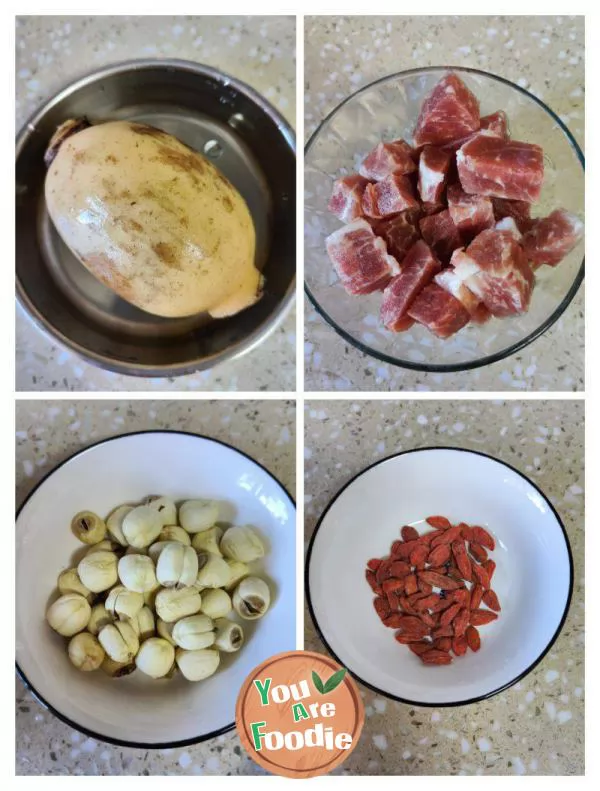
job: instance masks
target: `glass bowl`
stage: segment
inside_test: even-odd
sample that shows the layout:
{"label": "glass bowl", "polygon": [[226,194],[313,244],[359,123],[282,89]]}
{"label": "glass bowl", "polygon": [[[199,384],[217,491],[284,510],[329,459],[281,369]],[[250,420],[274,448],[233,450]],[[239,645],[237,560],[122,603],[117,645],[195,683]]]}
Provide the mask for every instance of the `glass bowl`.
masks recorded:
{"label": "glass bowl", "polygon": [[449,69],[455,72],[479,98],[482,116],[503,109],[508,117],[511,138],[541,145],[544,149],[545,175],[540,201],[532,207],[532,216],[544,216],[560,206],[584,219],[584,157],[577,143],[567,128],[553,111],[531,93],[503,78],[475,69],[448,67],[432,67],[405,71],[385,77],[357,91],[334,109],[310,138],[305,151],[305,291],[316,309],[342,337],[365,353],[391,364],[431,372],[447,372],[471,369],[500,360],[518,351],[541,335],[560,317],[575,295],[584,277],[584,244],[583,240],[555,269],[544,265],[536,274],[536,285],[528,312],[521,316],[505,319],[494,318],[484,325],[470,324],[450,339],[441,340],[419,324],[402,333],[389,332],[379,321],[381,293],[351,297],[343,288],[326,253],[325,238],[340,226],[340,221],[326,209],[333,181],[356,170],[364,156],[379,142],[402,138],[410,141],[423,99]]}

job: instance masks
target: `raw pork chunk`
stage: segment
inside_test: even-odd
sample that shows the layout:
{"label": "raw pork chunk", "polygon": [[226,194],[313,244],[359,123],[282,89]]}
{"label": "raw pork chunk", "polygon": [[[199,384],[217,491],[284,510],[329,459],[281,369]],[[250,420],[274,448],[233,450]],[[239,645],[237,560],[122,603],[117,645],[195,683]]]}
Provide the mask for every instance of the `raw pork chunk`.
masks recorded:
{"label": "raw pork chunk", "polygon": [[494,228],[497,230],[507,231],[511,233],[514,239],[520,242],[522,241],[523,236],[516,223],[513,217],[506,217],[501,220],[495,223]]}
{"label": "raw pork chunk", "polygon": [[508,200],[496,197],[491,197],[492,203],[496,220],[501,220],[505,218],[510,217],[514,219],[521,233],[524,233],[532,227],[531,212],[531,206],[527,201],[512,200]]}
{"label": "raw pork chunk", "polygon": [[345,223],[349,223],[355,219],[363,216],[362,207],[362,198],[366,187],[370,182],[358,174],[353,175],[339,179],[334,182],[332,193],[327,209]]}
{"label": "raw pork chunk", "polygon": [[366,156],[359,169],[359,174],[368,179],[379,181],[384,179],[392,173],[407,174],[417,170],[416,154],[410,145],[403,140],[399,140],[389,143],[380,143]]}
{"label": "raw pork chunk", "polygon": [[508,139],[508,125],[506,113],[500,109],[494,113],[481,118],[480,126],[481,130],[486,130],[494,134],[503,139]]}
{"label": "raw pork chunk", "polygon": [[423,325],[440,338],[445,339],[462,329],[471,320],[468,312],[458,300],[447,291],[440,287],[437,283],[433,282],[426,286],[415,298],[408,311],[408,316]]}
{"label": "raw pork chunk", "polygon": [[444,264],[448,264],[454,250],[462,246],[463,243],[458,229],[452,220],[449,210],[445,210],[436,214],[424,217],[420,220],[419,225],[423,238],[432,249],[439,260]]}
{"label": "raw pork chunk", "polygon": [[408,251],[417,240],[420,239],[420,234],[417,228],[417,220],[414,212],[406,211],[396,216],[371,222],[372,227],[376,235],[384,239],[386,243],[388,252],[391,255],[401,264]]}
{"label": "raw pork chunk", "polygon": [[544,174],[543,153],[541,147],[533,144],[501,139],[484,132],[476,135],[458,150],[456,156],[459,178],[465,192],[498,197],[513,200],[523,200],[534,203],[539,198]]}
{"label": "raw pork chunk", "polygon": [[393,275],[398,274],[400,268],[397,261],[387,253],[385,242],[376,236],[368,222],[361,218],[333,233],[326,240],[327,252],[346,291],[350,294],[364,294],[383,289]]}
{"label": "raw pork chunk", "polygon": [[416,296],[432,279],[441,269],[441,265],[425,242],[419,240],[411,248],[404,260],[400,274],[392,278],[385,290],[380,314],[382,322],[387,328],[393,331],[402,331],[407,329],[415,322],[405,315],[411,303]]}
{"label": "raw pork chunk", "polygon": [[450,73],[440,80],[431,93],[425,100],[421,109],[414,134],[414,145],[418,147],[429,144],[434,145],[440,145],[463,137],[479,129],[480,124],[479,101],[456,74]]}
{"label": "raw pork chunk", "polygon": [[364,192],[362,206],[363,211],[366,216],[377,219],[390,216],[412,208],[418,208],[419,204],[413,194],[412,186],[409,179],[401,174],[394,173],[381,181],[367,186]]}
{"label": "raw pork chunk", "polygon": [[445,186],[452,156],[451,152],[432,146],[426,146],[423,150],[419,159],[418,182],[418,191],[422,201],[428,203],[437,203],[441,200]]}
{"label": "raw pork chunk", "polygon": [[462,258],[466,255],[463,249],[459,249],[454,251],[451,261],[451,266],[446,268],[435,276],[434,281],[441,287],[461,302],[472,318],[479,315],[482,302],[465,284],[466,277],[457,273],[455,266],[459,264]]}
{"label": "raw pork chunk", "polygon": [[460,231],[473,236],[494,225],[495,220],[492,203],[488,197],[469,194],[463,191],[459,185],[453,185],[448,188],[447,196],[448,200],[448,207],[452,220]]}
{"label": "raw pork chunk", "polygon": [[526,256],[534,268],[544,264],[555,267],[578,243],[583,235],[583,224],[579,218],[563,209],[557,209],[546,217],[535,221],[532,228],[523,238],[523,246]]}
{"label": "raw pork chunk", "polygon": [[502,317],[524,313],[528,309],[534,282],[534,277],[523,250],[510,231],[494,230],[482,231],[468,247],[466,253],[455,265],[455,270],[460,277],[464,278],[465,285],[482,300],[493,316]]}

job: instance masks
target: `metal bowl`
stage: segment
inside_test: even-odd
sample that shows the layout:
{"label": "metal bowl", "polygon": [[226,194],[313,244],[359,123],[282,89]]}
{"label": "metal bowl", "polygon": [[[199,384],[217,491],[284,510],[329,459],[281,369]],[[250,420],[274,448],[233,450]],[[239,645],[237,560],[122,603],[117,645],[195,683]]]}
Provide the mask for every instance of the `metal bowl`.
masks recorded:
{"label": "metal bowl", "polygon": [[[36,323],[62,343],[96,365],[120,373],[150,377],[180,375],[208,368],[253,349],[279,324],[293,300],[295,289],[295,135],[281,115],[251,87],[210,67],[181,60],[138,60],[107,66],[77,80],[59,92],[34,114],[18,136],[16,163],[16,287],[18,299]],[[128,119],[149,123],[173,135],[212,160],[244,196],[253,217],[257,236],[256,265],[266,276],[266,290],[261,302],[230,318],[212,321],[205,313],[180,319],[166,319],[148,314],[126,302],[96,280],[71,253],[56,232],[44,202],[44,151],[57,125],[69,117],[87,116],[92,122]]]}

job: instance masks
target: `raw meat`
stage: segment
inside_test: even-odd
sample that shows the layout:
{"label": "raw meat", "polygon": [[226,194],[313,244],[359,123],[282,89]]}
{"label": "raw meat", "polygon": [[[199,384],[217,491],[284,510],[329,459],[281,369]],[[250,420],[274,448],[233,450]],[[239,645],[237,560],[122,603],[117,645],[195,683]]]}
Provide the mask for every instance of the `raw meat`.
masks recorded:
{"label": "raw meat", "polygon": [[534,282],[534,277],[523,250],[510,231],[490,230],[482,231],[468,247],[465,254],[455,265],[455,270],[469,289],[479,297],[494,316],[503,317],[524,313],[528,309]]}
{"label": "raw meat", "polygon": [[421,200],[428,203],[438,203],[441,199],[445,186],[451,160],[451,153],[440,148],[430,146],[426,146],[421,153],[419,161],[418,180],[418,190]]}
{"label": "raw meat", "polygon": [[470,316],[459,300],[443,289],[437,283],[433,282],[426,286],[416,297],[408,310],[409,317],[426,326],[429,330],[442,339],[448,338],[469,323]]}
{"label": "raw meat", "polygon": [[441,202],[437,203],[422,202],[421,207],[422,216],[429,216],[434,214],[438,214],[446,208],[445,204]]}
{"label": "raw meat", "polygon": [[450,73],[441,79],[431,93],[425,100],[421,108],[414,135],[414,145],[418,147],[429,144],[440,145],[465,136],[479,129],[480,122],[479,103],[477,99],[460,78]]}
{"label": "raw meat", "polygon": [[530,215],[531,211],[531,206],[527,201],[509,200],[496,197],[491,197],[492,203],[496,220],[501,220],[509,216],[514,219],[521,233],[524,233],[530,229],[533,222]]}
{"label": "raw meat", "polygon": [[412,208],[418,208],[419,204],[413,194],[411,183],[407,177],[397,173],[393,173],[382,181],[366,186],[363,196],[362,209],[366,216],[377,219],[390,216]]}
{"label": "raw meat", "polygon": [[417,220],[413,212],[407,211],[396,216],[371,222],[372,227],[376,235],[384,239],[386,243],[388,252],[391,255],[401,264],[406,254],[413,244],[420,238],[420,234],[417,228]]}
{"label": "raw meat", "polygon": [[492,203],[490,199],[484,196],[468,194],[458,185],[453,185],[448,188],[447,196],[448,200],[448,209],[453,222],[462,233],[473,236],[484,230],[493,226],[495,221]]}
{"label": "raw meat", "polygon": [[331,234],[326,240],[327,252],[346,291],[351,294],[364,294],[383,289],[393,275],[398,274],[400,268],[397,261],[387,253],[385,242],[376,236],[368,222],[363,219],[358,219]]}
{"label": "raw meat", "polygon": [[563,209],[557,209],[546,217],[535,221],[533,226],[523,239],[523,245],[526,256],[535,268],[544,264],[555,267],[578,243],[583,235],[583,224],[579,218]]}
{"label": "raw meat", "polygon": [[481,118],[480,126],[481,130],[486,130],[493,133],[503,139],[508,139],[508,125],[506,113],[500,109],[494,113]]}
{"label": "raw meat", "polygon": [[517,225],[513,217],[506,217],[501,220],[495,223],[494,228],[497,230],[501,230],[510,232],[515,240],[521,242],[523,236]]}
{"label": "raw meat", "polygon": [[423,238],[432,249],[440,261],[445,265],[449,262],[454,250],[462,246],[463,243],[458,229],[452,220],[448,209],[436,214],[424,217],[420,220],[419,225]]}
{"label": "raw meat", "polygon": [[463,249],[454,251],[451,262],[451,266],[436,274],[434,281],[446,291],[459,300],[471,316],[477,315],[479,306],[482,304],[480,299],[465,285],[465,277],[457,273],[455,267],[460,261],[465,254]]}
{"label": "raw meat", "polygon": [[364,191],[369,182],[368,180],[357,174],[339,179],[334,182],[332,193],[328,206],[328,210],[340,219],[343,223],[348,223],[355,219],[363,216],[362,207],[362,199]]}
{"label": "raw meat", "polygon": [[501,139],[481,132],[467,142],[457,151],[456,158],[460,181],[465,192],[509,199],[533,202],[539,198],[544,173],[543,152],[539,146],[522,142]]}
{"label": "raw meat", "polygon": [[392,173],[407,174],[417,170],[415,151],[403,139],[388,143],[379,143],[366,157],[359,168],[359,174],[368,179],[379,181],[384,179]]}
{"label": "raw meat", "polygon": [[441,270],[441,265],[425,242],[419,240],[413,245],[403,261],[401,273],[391,280],[385,290],[380,314],[382,323],[389,329],[393,331],[401,331],[407,329],[415,322],[407,317],[406,313],[412,301],[423,288]]}

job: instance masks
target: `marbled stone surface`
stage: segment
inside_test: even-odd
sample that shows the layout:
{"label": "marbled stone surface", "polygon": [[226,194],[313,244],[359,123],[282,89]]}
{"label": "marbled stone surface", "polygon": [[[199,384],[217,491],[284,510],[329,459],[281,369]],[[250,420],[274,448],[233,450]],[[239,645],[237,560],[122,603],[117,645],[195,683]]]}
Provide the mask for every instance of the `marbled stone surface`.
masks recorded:
{"label": "marbled stone surface", "polygon": [[[133,431],[153,429],[177,429],[204,434],[225,441],[250,455],[272,472],[295,498],[295,405],[290,401],[125,401],[21,401],[17,402],[16,435],[17,504],[21,503],[38,481],[57,464],[75,452],[101,439]],[[265,774],[242,750],[236,734],[232,732],[196,746],[170,750],[138,750],[113,746],[87,737],[67,726],[43,708],[17,679],[16,689],[16,774],[21,775],[187,775]]]}
{"label": "marbled stone surface", "polygon": [[[507,17],[478,16],[450,17],[405,16],[385,17],[364,16],[358,17],[305,17],[305,135],[307,140],[320,122],[346,97],[378,78],[410,68],[441,65],[468,66],[498,74],[529,90],[559,114],[582,147],[584,143],[584,17],[517,16]],[[389,365],[363,354],[336,334],[305,298],[305,352],[306,390],[391,391],[518,391],[522,390],[579,391],[584,389],[584,291],[582,287],[558,322],[551,329],[520,352],[504,360],[476,370],[446,374],[416,372]]]}
{"label": "marbled stone surface", "polygon": [[[348,480],[376,460],[406,449],[441,444],[482,451],[513,465],[539,486],[557,509],[565,525],[573,553],[575,570],[575,585],[569,614],[560,636],[542,662],[518,684],[484,702],[456,708],[413,707],[382,698],[359,684],[366,708],[365,727],[356,749],[338,771],[342,774],[429,775],[582,775],[584,770],[584,406],[582,401],[452,402],[448,401],[312,401],[305,405],[305,536],[307,543],[319,517],[331,499]],[[307,611],[305,618],[305,649],[324,650]]]}
{"label": "marbled stone surface", "polygon": [[[65,84],[86,72],[107,64],[135,58],[180,58],[208,64],[238,77],[260,92],[293,124],[295,120],[295,18],[291,16],[255,17],[220,16],[204,17],[149,16],[143,17],[86,17],[30,16],[17,18],[16,37],[16,119],[18,129],[39,105]],[[295,313],[292,309],[283,322],[259,348],[237,360],[221,364],[208,371],[182,377],[151,379],[118,375],[90,365],[39,330],[18,305],[17,318],[16,387],[22,391],[135,391],[139,390],[254,391],[292,391],[295,386]]]}

